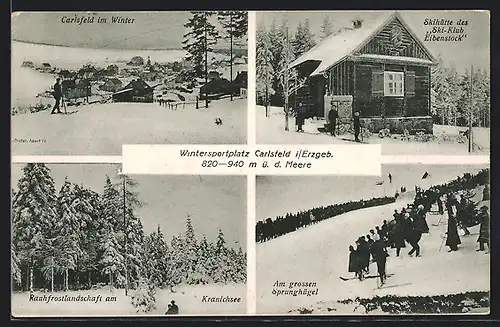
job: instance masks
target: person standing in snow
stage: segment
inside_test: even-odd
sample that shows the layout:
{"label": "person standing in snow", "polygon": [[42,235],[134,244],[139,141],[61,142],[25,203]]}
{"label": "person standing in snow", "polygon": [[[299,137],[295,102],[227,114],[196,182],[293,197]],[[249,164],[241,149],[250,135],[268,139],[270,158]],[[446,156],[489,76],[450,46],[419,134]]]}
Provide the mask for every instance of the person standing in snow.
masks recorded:
{"label": "person standing in snow", "polygon": [[304,132],[303,129],[304,122],[305,118],[305,109],[303,106],[302,102],[299,102],[298,107],[296,110],[296,119],[297,132]]}
{"label": "person standing in snow", "polygon": [[338,114],[337,107],[333,100],[331,104],[331,109],[328,113],[329,127],[330,135],[332,136],[336,136],[336,129]]}
{"label": "person standing in snow", "polygon": [[374,242],[372,251],[374,259],[377,265],[377,269],[381,284],[382,285],[384,285],[386,281],[386,264],[387,258],[389,255],[386,250],[385,245],[383,241],[379,239],[379,240]]}
{"label": "person standing in snow", "polygon": [[448,216],[447,237],[445,245],[450,248],[449,252],[458,250],[458,246],[461,242],[458,232],[456,217],[454,212],[454,208],[456,211],[456,199],[450,192],[447,197],[447,201],[446,206],[447,206]]}
{"label": "person standing in snow", "polygon": [[51,114],[53,114],[62,113],[60,109],[60,105],[63,94],[62,92],[62,88],[60,80],[60,78],[58,78],[57,77],[56,82],[53,87],[54,88],[53,95],[54,99],[55,97],[55,103],[51,112]]}
{"label": "person standing in snow", "polygon": [[171,306],[172,314],[177,314],[179,313],[179,309],[177,305],[176,305],[174,300],[171,301]]}
{"label": "person standing in snow", "polygon": [[389,182],[392,183],[392,176],[389,172],[388,176]]}
{"label": "person standing in snow", "polygon": [[420,257],[420,249],[419,242],[421,238],[422,233],[419,228],[415,228],[418,226],[415,226],[415,222],[410,218],[409,213],[405,213],[405,231],[406,239],[411,246],[412,248],[408,253],[409,256],[412,256],[414,252],[416,255],[416,257]]}
{"label": "person standing in snow", "polygon": [[469,217],[465,216],[467,215],[465,211],[465,200],[461,197],[457,196],[457,200],[456,204],[457,210],[456,218],[457,222],[460,227],[464,232],[464,236],[467,236],[471,234],[467,227],[467,225],[469,222]]}
{"label": "person standing in snow", "polygon": [[490,249],[490,216],[488,212],[488,207],[486,206],[482,206],[480,210],[479,220],[480,222],[480,229],[479,236],[477,240],[479,244],[479,249],[475,251],[484,251],[485,249],[484,245],[486,244],[488,247],[489,253]]}
{"label": "person standing in snow", "polygon": [[353,122],[354,128],[354,132],[355,140],[356,142],[360,142],[359,137],[361,125],[360,124],[360,118],[359,113],[357,110],[354,114]]}
{"label": "person standing in snow", "polygon": [[348,272],[353,272],[358,279],[359,268],[357,267],[359,266],[358,261],[358,256],[356,251],[352,245],[350,245],[349,248],[349,257],[348,268]]}
{"label": "person standing in snow", "polygon": [[437,200],[438,211],[440,215],[443,215],[444,213],[443,201],[442,200],[440,196],[439,195],[437,199],[436,202]]}

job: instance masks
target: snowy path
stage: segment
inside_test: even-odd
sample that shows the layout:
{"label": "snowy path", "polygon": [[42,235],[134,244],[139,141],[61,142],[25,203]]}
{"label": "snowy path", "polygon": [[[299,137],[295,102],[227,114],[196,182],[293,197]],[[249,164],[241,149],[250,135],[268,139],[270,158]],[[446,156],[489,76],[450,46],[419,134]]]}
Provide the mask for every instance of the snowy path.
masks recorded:
{"label": "snowy path", "polygon": [[[446,215],[439,226],[434,226],[440,219],[440,215],[428,215],[427,221],[431,229],[429,234],[424,234],[420,243],[422,256],[418,258],[408,256],[409,246],[403,250],[400,258],[395,257],[394,249],[390,249],[390,256],[388,260],[387,272],[396,274],[388,280],[386,289],[376,290],[376,279],[370,279],[360,282],[356,280],[344,282],[338,276],[352,276],[347,272],[348,262],[348,246],[352,244],[357,237],[367,234],[370,228],[380,224],[385,219],[390,219],[394,209],[399,209],[411,200],[407,199],[389,205],[355,211],[324,221],[312,226],[261,244],[257,244],[257,313],[282,313],[302,307],[311,307],[338,306],[337,300],[349,298],[389,295],[434,295],[456,293],[474,290],[490,290],[489,265],[489,255],[476,251],[478,226],[471,229],[472,236],[462,237],[462,244],[458,252],[448,253],[446,246],[439,250],[442,240],[441,236],[446,232]],[[278,297],[271,294],[273,285],[277,280],[286,282],[299,281],[307,281],[316,282],[320,294],[310,297],[300,296],[294,297],[282,295]],[[371,273],[376,273],[376,267],[372,263]]]}
{"label": "snowy path", "polygon": [[[256,139],[258,144],[351,144],[355,145],[358,143],[342,140],[342,138],[349,139],[354,139],[352,134],[334,137],[318,132],[318,127],[324,127],[324,120],[317,121],[312,119],[306,120],[304,127],[304,133],[299,133],[295,132],[295,118],[290,119],[289,123],[290,131],[285,133],[284,128],[285,120],[282,108],[272,107],[271,113],[270,117],[265,117],[265,108],[257,105],[256,112],[256,122],[257,130]],[[413,154],[418,153],[422,154],[447,155],[464,155],[468,154],[468,144],[462,144],[455,142],[444,142],[438,143],[437,141],[425,142],[407,142],[386,138],[382,139],[374,135],[369,139],[365,139],[366,142],[376,144],[382,144],[382,153],[385,155],[408,154]],[[489,128],[474,128],[474,141],[481,146],[481,150],[473,153],[477,155],[488,155],[490,150]],[[434,130],[435,135],[442,133],[453,135],[458,135],[458,129],[455,127],[435,125]],[[466,128],[460,128],[461,131]]]}
{"label": "snowy path", "polygon": [[[170,301],[174,299],[179,308],[180,315],[221,315],[242,314],[246,313],[246,284],[230,284],[228,285],[209,285],[187,286],[178,287],[175,294],[165,290],[157,290],[156,299],[157,309],[147,315],[164,315]],[[80,316],[85,315],[104,316],[138,315],[131,304],[129,297],[125,296],[123,289],[117,289],[112,293],[107,289],[98,290],[63,292],[55,292],[52,296],[76,296],[80,294],[84,296],[90,295],[95,296],[99,295],[103,296],[103,301],[98,303],[80,302],[52,302],[48,303],[29,301],[29,293],[12,293],[12,313],[16,316]],[[241,303],[207,303],[201,301],[204,295],[211,297],[227,296],[234,297],[241,297]],[[105,302],[106,296],[116,296],[116,302]],[[42,296],[47,293],[35,292],[35,296]]]}
{"label": "snowy path", "polygon": [[[157,104],[131,103],[95,104],[78,108],[78,113],[67,115],[51,115],[49,111],[12,116],[12,128],[11,141],[13,155],[121,155],[123,144],[240,144],[246,142],[247,99],[235,99],[232,103],[227,99],[212,102],[208,109],[195,110],[194,105],[187,105],[185,109],[170,110]],[[218,116],[223,120],[223,126],[216,126],[214,122]],[[75,107],[68,107],[68,111],[72,111]]]}

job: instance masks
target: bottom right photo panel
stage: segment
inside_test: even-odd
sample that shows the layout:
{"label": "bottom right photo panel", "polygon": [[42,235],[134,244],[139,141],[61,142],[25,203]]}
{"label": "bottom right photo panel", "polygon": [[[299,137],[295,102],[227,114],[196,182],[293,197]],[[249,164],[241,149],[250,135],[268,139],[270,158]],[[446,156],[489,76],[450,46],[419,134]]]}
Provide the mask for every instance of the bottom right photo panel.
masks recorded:
{"label": "bottom right photo panel", "polygon": [[381,176],[256,176],[256,258],[257,314],[290,315],[308,314],[317,315],[457,314],[488,314],[490,310],[490,165],[439,165],[400,164],[396,165],[383,165]]}

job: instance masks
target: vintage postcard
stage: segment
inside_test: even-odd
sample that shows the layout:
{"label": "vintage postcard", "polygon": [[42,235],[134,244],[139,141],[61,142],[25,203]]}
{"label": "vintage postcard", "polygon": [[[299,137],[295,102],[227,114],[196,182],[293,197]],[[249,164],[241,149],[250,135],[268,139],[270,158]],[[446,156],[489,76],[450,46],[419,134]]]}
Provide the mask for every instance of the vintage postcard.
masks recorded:
{"label": "vintage postcard", "polygon": [[256,240],[257,244],[256,309],[258,314],[291,314],[336,315],[488,313],[490,309],[489,200],[489,165],[382,165],[382,176],[320,176],[256,176]]}
{"label": "vintage postcard", "polygon": [[257,143],[282,144],[322,144],[357,143],[382,144],[383,154],[445,154],[456,155],[473,154],[488,155],[490,147],[489,135],[490,121],[490,20],[488,11],[361,11],[283,12],[256,12],[256,109]]}
{"label": "vintage postcard", "polygon": [[35,316],[119,316],[142,315],[221,315],[246,314],[247,270],[246,259],[246,178],[242,176],[166,176],[140,175],[128,176],[119,173],[120,165],[106,164],[57,164],[29,163],[12,165],[12,315],[17,318]]}
{"label": "vintage postcard", "polygon": [[246,143],[247,133],[247,19],[248,13],[241,11],[217,12],[18,12],[12,14],[12,111],[12,155],[121,155],[122,144],[235,144]]}

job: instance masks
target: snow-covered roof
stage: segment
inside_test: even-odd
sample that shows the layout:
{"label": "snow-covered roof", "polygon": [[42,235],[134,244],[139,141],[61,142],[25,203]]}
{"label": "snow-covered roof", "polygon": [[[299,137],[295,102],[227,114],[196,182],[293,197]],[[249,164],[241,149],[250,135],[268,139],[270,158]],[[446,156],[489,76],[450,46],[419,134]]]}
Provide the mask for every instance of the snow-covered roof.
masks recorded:
{"label": "snow-covered roof", "polygon": [[396,57],[388,55],[368,54],[363,54],[361,55],[357,55],[356,58],[364,59],[368,59],[389,60],[395,60],[395,59],[399,61],[404,62],[416,64],[426,64],[430,65],[433,64],[433,61],[425,59],[418,58],[412,57],[408,57],[400,56]]}
{"label": "snow-covered roof", "polygon": [[[370,22],[364,22],[360,28],[345,28],[339,32],[331,35],[320,43],[303,54],[289,65],[290,69],[308,61],[320,61],[319,65],[310,76],[321,74],[328,69],[341,61],[349,55],[356,51],[368,42],[381,30],[396,17],[404,24],[403,20],[397,11],[393,13],[384,13],[374,20]],[[421,44],[425,50],[427,50],[423,44],[416,38],[417,42]]]}

